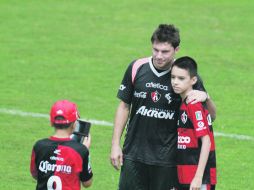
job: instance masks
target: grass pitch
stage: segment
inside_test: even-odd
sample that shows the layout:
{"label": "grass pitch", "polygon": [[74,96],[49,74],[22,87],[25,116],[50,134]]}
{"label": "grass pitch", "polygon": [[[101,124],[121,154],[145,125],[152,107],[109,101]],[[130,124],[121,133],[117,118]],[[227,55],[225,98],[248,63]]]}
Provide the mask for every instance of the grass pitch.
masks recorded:
{"label": "grass pitch", "polygon": [[[102,120],[113,122],[115,110],[118,103],[116,96],[117,90],[127,66],[132,60],[151,54],[150,36],[159,23],[172,23],[181,29],[181,48],[177,56],[187,55],[192,56],[196,59],[199,65],[199,71],[204,80],[207,89],[217,106],[217,118],[214,124],[214,131],[228,134],[247,135],[254,138],[254,130],[251,130],[254,124],[253,74],[254,66],[253,46],[254,40],[252,33],[254,29],[252,23],[254,3],[249,1],[212,0],[204,1],[199,0],[163,1],[140,0],[116,1],[97,0],[75,1],[33,1],[1,0],[0,5],[0,72],[0,108],[21,110],[25,112],[48,113],[52,103],[59,99],[69,99],[77,103],[83,118]],[[35,189],[35,182],[31,177],[29,171],[29,165],[32,146],[37,139],[46,137],[53,133],[47,119],[43,118],[23,117],[0,113],[0,189],[30,190]],[[218,176],[217,190],[254,189],[253,158],[254,141],[222,137],[216,137]],[[94,183],[90,190],[110,190],[117,189],[119,173],[112,168],[109,161],[112,127],[93,125],[91,130],[92,134],[92,143],[91,154],[94,177]]]}

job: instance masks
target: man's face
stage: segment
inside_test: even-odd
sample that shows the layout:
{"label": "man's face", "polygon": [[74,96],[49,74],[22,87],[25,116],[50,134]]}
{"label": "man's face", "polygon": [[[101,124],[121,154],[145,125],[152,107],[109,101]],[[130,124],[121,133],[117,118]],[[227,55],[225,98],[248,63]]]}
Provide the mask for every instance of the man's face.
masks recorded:
{"label": "man's face", "polygon": [[166,42],[157,42],[155,41],[152,45],[152,50],[153,64],[155,67],[156,68],[162,70],[166,70],[170,68],[172,62],[173,62],[175,54],[178,50],[178,48],[179,47],[175,48],[170,44]]}

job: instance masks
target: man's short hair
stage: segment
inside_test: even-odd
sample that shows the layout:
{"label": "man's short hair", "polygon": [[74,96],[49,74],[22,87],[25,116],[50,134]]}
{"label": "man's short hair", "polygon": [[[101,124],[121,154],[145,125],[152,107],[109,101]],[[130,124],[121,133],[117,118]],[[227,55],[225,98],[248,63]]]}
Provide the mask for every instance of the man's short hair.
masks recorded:
{"label": "man's short hair", "polygon": [[154,32],[151,38],[151,41],[152,43],[157,42],[166,42],[170,44],[175,48],[179,46],[180,42],[180,38],[179,29],[174,26],[175,25],[167,24],[160,24],[156,30]]}

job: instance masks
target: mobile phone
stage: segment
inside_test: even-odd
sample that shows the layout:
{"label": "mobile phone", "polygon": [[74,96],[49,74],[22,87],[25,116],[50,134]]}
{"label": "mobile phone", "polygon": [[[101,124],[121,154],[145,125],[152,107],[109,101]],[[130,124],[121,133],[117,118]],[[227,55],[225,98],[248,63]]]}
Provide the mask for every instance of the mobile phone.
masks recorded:
{"label": "mobile phone", "polygon": [[76,126],[72,135],[71,136],[72,139],[78,142],[83,143],[84,137],[87,137],[89,134],[90,129],[91,125],[91,123],[87,121],[79,119],[78,118]]}

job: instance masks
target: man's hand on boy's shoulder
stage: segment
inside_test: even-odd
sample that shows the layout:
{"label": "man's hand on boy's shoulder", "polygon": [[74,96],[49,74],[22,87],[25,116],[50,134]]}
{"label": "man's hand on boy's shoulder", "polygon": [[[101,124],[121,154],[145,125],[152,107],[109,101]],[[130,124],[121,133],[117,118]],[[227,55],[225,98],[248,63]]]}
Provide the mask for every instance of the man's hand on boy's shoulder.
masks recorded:
{"label": "man's hand on boy's shoulder", "polygon": [[205,102],[208,96],[206,92],[197,90],[194,90],[190,91],[187,95],[186,103],[188,104],[189,103],[194,104],[198,102]]}

